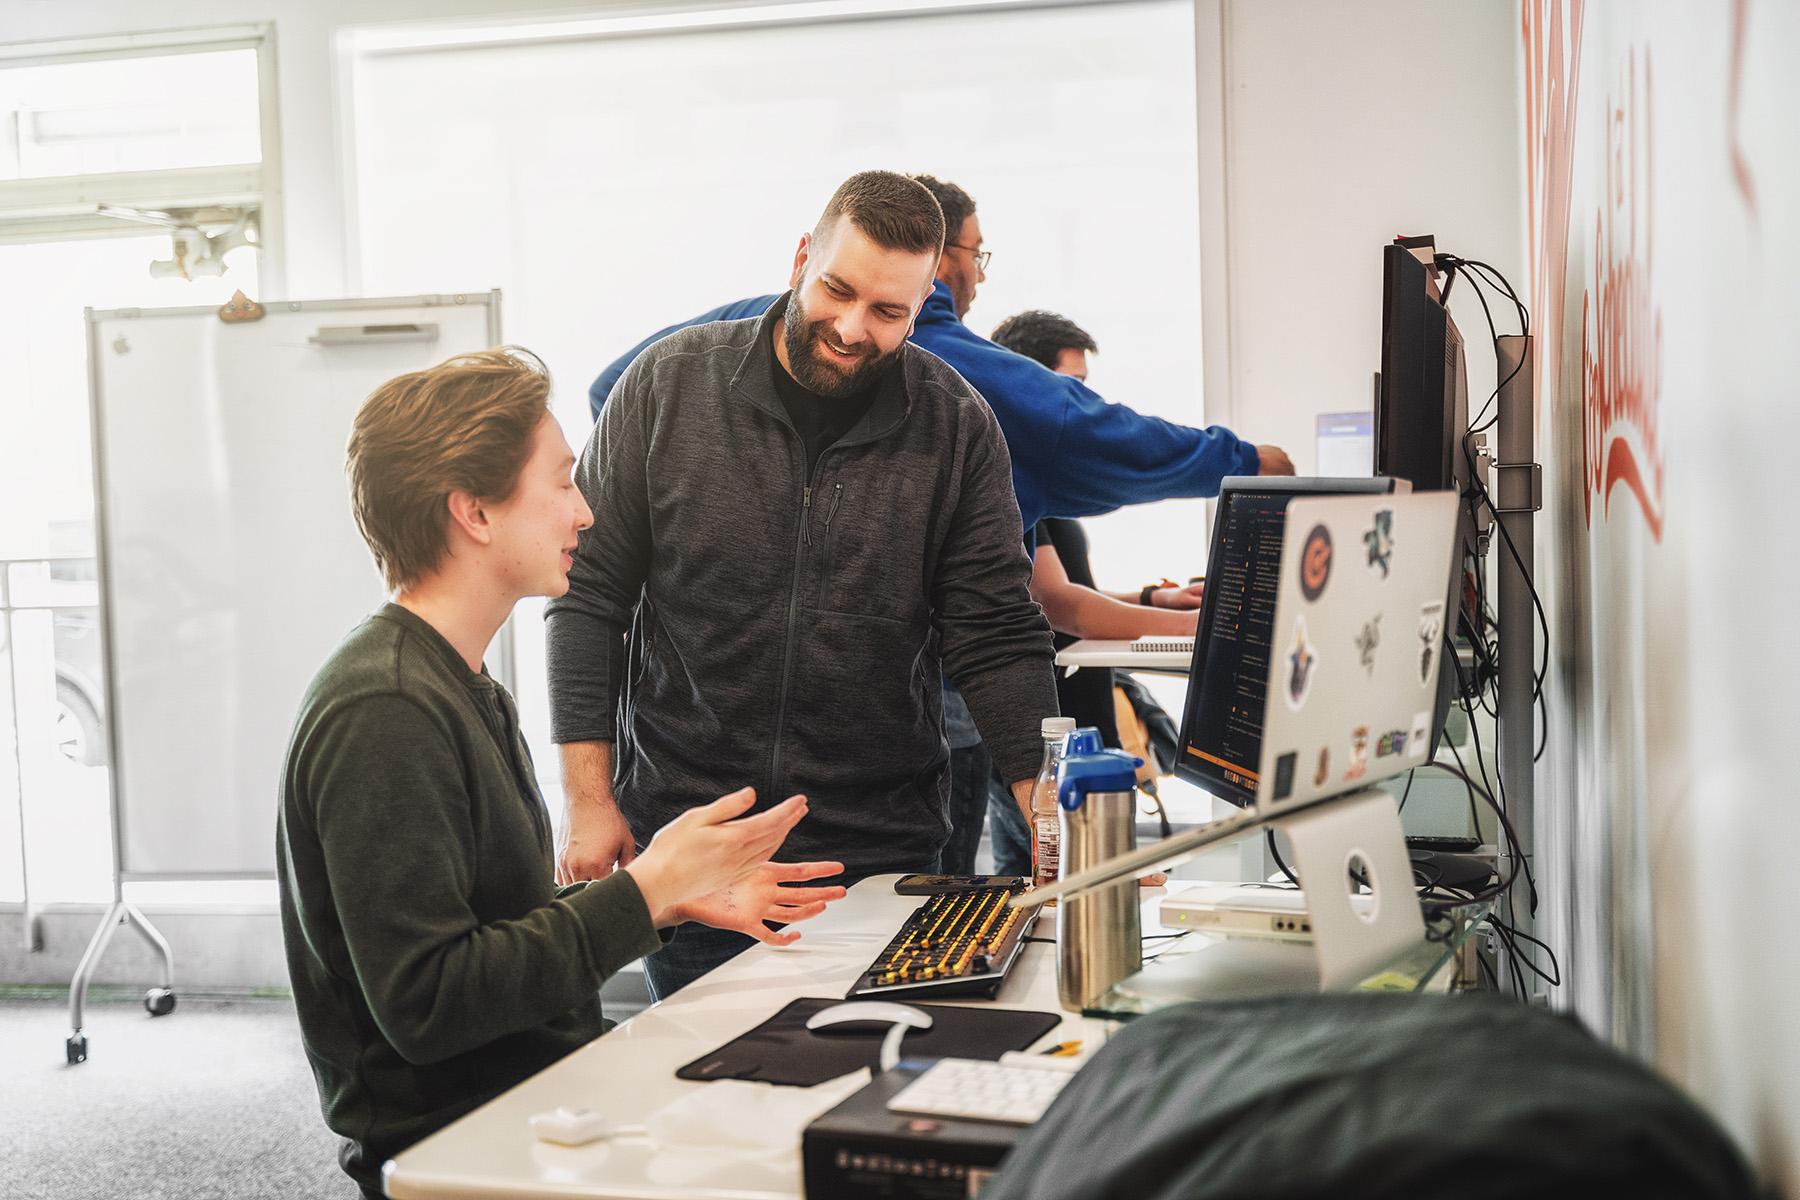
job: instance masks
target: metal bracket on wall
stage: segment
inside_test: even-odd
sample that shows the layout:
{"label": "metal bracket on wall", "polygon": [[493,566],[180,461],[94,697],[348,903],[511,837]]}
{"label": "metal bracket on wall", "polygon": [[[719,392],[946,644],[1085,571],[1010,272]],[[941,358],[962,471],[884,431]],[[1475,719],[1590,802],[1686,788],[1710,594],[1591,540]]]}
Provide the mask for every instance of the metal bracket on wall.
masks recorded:
{"label": "metal bracket on wall", "polygon": [[[1538,512],[1542,507],[1542,465],[1534,462],[1511,463],[1493,462],[1490,469],[1496,472],[1519,470],[1529,471],[1529,503],[1525,507],[1506,503],[1496,505],[1493,510],[1495,514]],[[1494,490],[1496,496],[1510,496],[1512,490],[1502,478]]]}

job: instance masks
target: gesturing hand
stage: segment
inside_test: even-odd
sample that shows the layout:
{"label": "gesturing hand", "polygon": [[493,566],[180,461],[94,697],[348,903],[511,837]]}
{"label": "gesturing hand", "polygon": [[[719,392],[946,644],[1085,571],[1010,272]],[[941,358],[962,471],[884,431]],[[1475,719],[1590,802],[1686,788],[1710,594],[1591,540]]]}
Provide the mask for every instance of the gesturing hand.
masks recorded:
{"label": "gesturing hand", "polygon": [[679,906],[679,917],[718,928],[738,931],[770,945],[787,946],[801,937],[797,929],[771,930],[765,922],[790,924],[822,914],[828,904],[844,897],[847,890],[841,886],[795,887],[783,885],[842,874],[841,862],[814,862],[795,864],[766,862],[738,881]]}
{"label": "gesturing hand", "polygon": [[632,874],[657,926],[675,922],[680,905],[739,882],[769,860],[807,810],[805,796],[795,795],[760,814],[742,817],[755,803],[754,789],[745,788],[682,814],[656,832],[645,852],[624,868]]}

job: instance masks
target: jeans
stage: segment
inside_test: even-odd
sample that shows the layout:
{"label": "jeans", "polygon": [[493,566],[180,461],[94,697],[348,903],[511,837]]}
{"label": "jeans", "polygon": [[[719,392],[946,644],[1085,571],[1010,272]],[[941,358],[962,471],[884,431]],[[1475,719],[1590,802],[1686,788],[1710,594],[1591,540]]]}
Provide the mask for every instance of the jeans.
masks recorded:
{"label": "jeans", "polygon": [[942,854],[943,871],[952,874],[972,874],[988,806],[988,782],[992,771],[991,758],[983,742],[970,748],[951,748],[949,810],[951,832]]}
{"label": "jeans", "polygon": [[1009,788],[990,772],[987,791],[988,827],[996,874],[1026,876],[1032,874],[1032,844],[1034,835]]}
{"label": "jeans", "polygon": [[[719,929],[692,922],[679,925],[675,937],[660,950],[643,959],[646,981],[653,1001],[660,1001],[756,944],[755,938],[734,931]],[[849,887],[869,876],[898,870],[937,873],[942,870],[942,856],[928,863],[908,868],[882,867],[829,879],[811,881],[807,886],[838,884]]]}

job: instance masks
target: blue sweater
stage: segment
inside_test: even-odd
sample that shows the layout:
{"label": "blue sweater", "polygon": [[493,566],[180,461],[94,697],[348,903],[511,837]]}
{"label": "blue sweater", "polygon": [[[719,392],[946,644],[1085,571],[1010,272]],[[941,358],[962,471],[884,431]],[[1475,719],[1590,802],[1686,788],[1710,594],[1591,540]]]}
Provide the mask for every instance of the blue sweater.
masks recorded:
{"label": "blue sweater", "polygon": [[[1041,518],[1095,516],[1128,505],[1170,498],[1216,496],[1224,476],[1257,474],[1260,462],[1255,447],[1220,426],[1198,429],[1150,417],[1104,399],[1077,379],[1056,373],[969,330],[956,315],[948,287],[939,280],[918,317],[910,340],[944,360],[978,390],[997,416],[1011,454],[1014,487],[1027,537]],[[614,384],[638,354],[663,337],[689,325],[761,315],[777,297],[768,295],[729,304],[655,333],[608,366],[589,388],[590,404],[596,418]]]}

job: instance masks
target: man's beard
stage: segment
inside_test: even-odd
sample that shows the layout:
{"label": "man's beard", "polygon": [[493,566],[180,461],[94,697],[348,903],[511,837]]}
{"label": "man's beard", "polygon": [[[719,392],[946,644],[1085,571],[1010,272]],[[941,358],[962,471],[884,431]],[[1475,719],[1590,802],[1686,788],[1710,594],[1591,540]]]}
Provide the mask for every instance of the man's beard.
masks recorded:
{"label": "man's beard", "polygon": [[809,321],[797,291],[791,295],[783,316],[785,345],[793,378],[810,392],[831,399],[841,399],[863,391],[875,384],[895,367],[905,342],[882,354],[872,342],[858,361],[846,366],[831,358],[819,342],[831,336],[828,321]]}

